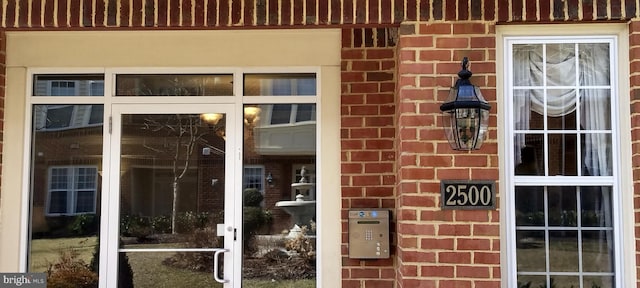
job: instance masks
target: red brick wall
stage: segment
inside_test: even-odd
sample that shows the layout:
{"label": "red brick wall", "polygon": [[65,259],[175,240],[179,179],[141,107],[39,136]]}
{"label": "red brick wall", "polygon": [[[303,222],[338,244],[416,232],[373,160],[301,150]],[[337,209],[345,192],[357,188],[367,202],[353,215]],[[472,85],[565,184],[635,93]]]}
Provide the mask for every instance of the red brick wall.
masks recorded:
{"label": "red brick wall", "polygon": [[[629,42],[630,48],[629,52],[630,68],[630,100],[631,104],[630,108],[631,114],[631,131],[633,156],[632,157],[634,185],[634,195],[635,229],[636,244],[640,239],[640,153],[640,64],[640,21],[636,20],[630,23],[629,27],[630,33]],[[636,261],[640,261],[640,247],[636,246]],[[637,287],[640,287],[640,278],[637,281]],[[638,275],[640,275],[640,270],[636,267]]]}
{"label": "red brick wall", "polygon": [[393,256],[388,259],[362,261],[348,258],[348,209],[353,208],[387,208],[393,211],[396,205],[394,188],[396,181],[396,158],[394,138],[396,134],[395,77],[396,68],[395,41],[396,29],[344,29],[343,33],[342,54],[341,138],[342,154],[342,223],[343,287],[394,287],[395,263]]}
{"label": "red brick wall", "polygon": [[[398,124],[397,223],[398,287],[500,287],[500,250],[499,211],[440,210],[440,180],[448,179],[498,180],[498,164],[496,135],[495,24],[478,21],[461,22],[409,23],[402,25],[398,51],[398,89],[397,102],[399,119]],[[472,83],[480,87],[484,97],[492,105],[489,136],[481,150],[470,152],[457,152],[451,149],[444,136],[439,107],[448,94],[448,87],[452,87],[461,68],[461,59],[465,56],[469,57]]]}
{"label": "red brick wall", "polygon": [[0,27],[36,29],[91,27],[132,28],[146,27],[151,28],[171,27],[176,28],[221,28],[275,26],[289,27],[293,26],[304,27],[344,25],[357,25],[386,26],[407,21],[456,21],[479,20],[505,22],[528,22],[614,20],[635,18],[638,14],[636,1],[630,0],[589,1],[585,0],[529,0],[521,1],[499,0],[339,0],[335,1],[321,0],[285,0],[277,1],[255,0],[99,0],[70,0],[66,1],[50,0],[12,0],[6,2],[6,6],[0,6]]}

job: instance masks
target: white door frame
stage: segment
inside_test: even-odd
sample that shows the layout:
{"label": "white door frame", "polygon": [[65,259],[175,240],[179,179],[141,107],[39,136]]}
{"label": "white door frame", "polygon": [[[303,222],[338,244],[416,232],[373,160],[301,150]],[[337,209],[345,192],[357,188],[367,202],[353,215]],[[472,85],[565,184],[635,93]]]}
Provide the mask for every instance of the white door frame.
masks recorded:
{"label": "white door frame", "polygon": [[[101,279],[106,279],[101,287],[117,287],[118,273],[120,196],[119,190],[120,184],[120,163],[121,119],[123,114],[157,114],[190,113],[194,114],[209,113],[226,113],[225,174],[225,182],[224,247],[230,253],[224,253],[225,270],[222,279],[227,280],[223,287],[240,287],[242,250],[241,240],[242,234],[241,207],[236,207],[238,203],[242,203],[240,193],[235,193],[235,188],[239,178],[237,170],[241,165],[240,153],[242,148],[237,140],[240,136],[234,124],[239,121],[234,104],[139,104],[112,104],[109,125],[111,131],[110,148],[110,153],[104,157],[104,161],[108,161],[109,169],[105,169],[103,176],[108,182],[110,188],[107,192],[107,209],[102,211],[102,215],[107,221],[107,232],[106,237],[101,237],[101,251],[106,251],[106,257],[101,257],[100,268]],[[190,251],[206,251],[215,252],[221,249],[199,249]],[[171,249],[172,252],[178,249]]]}

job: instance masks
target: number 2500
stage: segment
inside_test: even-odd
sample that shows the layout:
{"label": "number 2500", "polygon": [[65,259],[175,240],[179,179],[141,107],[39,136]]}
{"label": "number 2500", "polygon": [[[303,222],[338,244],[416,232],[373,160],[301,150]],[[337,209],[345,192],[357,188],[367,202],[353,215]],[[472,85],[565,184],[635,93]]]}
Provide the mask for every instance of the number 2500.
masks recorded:
{"label": "number 2500", "polygon": [[480,206],[490,206],[492,198],[491,191],[490,187],[486,185],[479,186],[473,185],[469,186],[464,184],[457,184],[453,185],[447,185],[445,189],[446,189],[446,203],[445,201],[446,206]]}

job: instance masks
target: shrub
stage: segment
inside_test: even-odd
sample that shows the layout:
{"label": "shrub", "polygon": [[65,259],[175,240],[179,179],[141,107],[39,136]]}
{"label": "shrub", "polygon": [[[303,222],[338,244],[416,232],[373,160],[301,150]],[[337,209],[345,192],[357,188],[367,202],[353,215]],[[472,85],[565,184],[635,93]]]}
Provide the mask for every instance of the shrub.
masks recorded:
{"label": "shrub", "polygon": [[[303,225],[300,232],[294,238],[290,239],[285,242],[285,249],[296,252],[298,256],[310,262],[315,260],[316,253],[315,249],[314,244],[308,236],[309,232],[309,228],[305,225]],[[311,221],[311,231],[315,231],[315,223]]]}
{"label": "shrub", "polygon": [[90,269],[91,267],[82,260],[78,258],[78,252],[74,250],[65,250],[60,252],[60,257],[58,262],[49,265],[47,272],[47,287],[52,288],[90,288],[98,286],[98,274]]}
{"label": "shrub", "polygon": [[81,236],[88,235],[92,235],[97,233],[99,225],[99,218],[94,214],[80,214],[82,215],[75,216],[73,222],[68,226],[68,230],[72,232],[73,235]]}
{"label": "shrub", "polygon": [[209,222],[209,217],[208,213],[204,212],[199,212],[201,213],[190,211],[186,211],[188,212],[178,213],[176,220],[176,230],[180,233],[189,233],[194,231],[197,229],[202,229],[206,227]]}
{"label": "shrub", "polygon": [[[214,254],[210,252],[179,252],[172,256],[163,260],[163,264],[173,267],[192,270],[192,271],[209,272],[213,272],[213,261]],[[216,231],[212,228],[205,228],[203,229],[196,229],[189,237],[187,244],[187,248],[207,248],[220,247],[222,240],[216,236]]]}
{"label": "shrub", "polygon": [[155,233],[171,233],[171,217],[168,215],[163,215],[155,217],[151,220],[151,225]]}
{"label": "shrub", "polygon": [[[118,275],[118,288],[133,288],[133,272],[131,267],[129,263],[127,255],[119,252],[118,263],[119,272]],[[98,275],[99,271],[100,247],[100,240],[98,236],[97,242],[90,265],[91,271]],[[122,242],[120,242],[120,247],[122,247]]]}
{"label": "shrub", "polygon": [[264,197],[257,189],[253,188],[248,188],[243,191],[243,206],[248,207],[260,207]]}

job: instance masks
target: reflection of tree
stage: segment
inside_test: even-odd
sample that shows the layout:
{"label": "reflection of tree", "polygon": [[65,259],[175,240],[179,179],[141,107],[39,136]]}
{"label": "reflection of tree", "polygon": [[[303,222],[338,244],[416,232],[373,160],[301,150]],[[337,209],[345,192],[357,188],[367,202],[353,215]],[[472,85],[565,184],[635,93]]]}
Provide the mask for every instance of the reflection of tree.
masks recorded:
{"label": "reflection of tree", "polygon": [[[178,206],[178,200],[180,195],[179,184],[180,180],[185,176],[191,163],[193,153],[198,144],[205,144],[208,142],[203,138],[208,132],[203,126],[199,115],[189,114],[174,114],[172,115],[148,115],[144,120],[144,125],[142,129],[150,131],[154,133],[166,133],[163,141],[155,141],[152,143],[144,143],[144,147],[157,153],[172,156],[172,172],[173,176],[172,187],[172,198],[171,229],[172,233],[176,234],[176,218]],[[170,138],[172,141],[165,141]]]}

